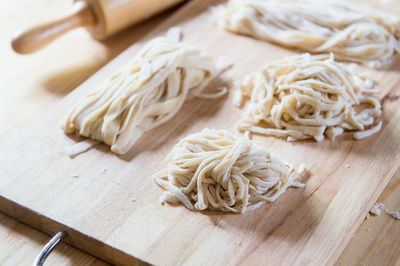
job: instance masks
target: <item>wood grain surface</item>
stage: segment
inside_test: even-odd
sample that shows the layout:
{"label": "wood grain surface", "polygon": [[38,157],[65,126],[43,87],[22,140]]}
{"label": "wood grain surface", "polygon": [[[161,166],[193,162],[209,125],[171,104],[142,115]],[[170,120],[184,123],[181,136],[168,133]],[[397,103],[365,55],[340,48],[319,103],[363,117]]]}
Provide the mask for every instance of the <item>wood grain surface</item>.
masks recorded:
{"label": "wood grain surface", "polygon": [[[38,254],[45,244],[49,241],[49,236],[31,228],[13,219],[2,214],[0,214],[0,259],[1,265],[31,265]],[[69,245],[62,244],[52,253],[46,261],[46,265],[94,265],[98,266],[105,265],[109,265],[100,260]]]}
{"label": "wood grain surface", "polygon": [[[10,69],[4,68],[5,73],[11,73],[5,76],[1,81],[10,86],[11,85],[17,87],[19,87],[14,84],[21,84],[19,91],[8,92],[7,97],[11,100],[6,102],[9,106],[13,106],[13,104],[22,104],[26,105],[31,109],[26,109],[26,112],[9,112],[3,117],[1,121],[8,121],[7,126],[2,128],[2,132],[3,136],[7,137],[13,135],[22,128],[32,121],[37,117],[45,113],[46,109],[55,103],[54,99],[57,100],[64,96],[63,94],[53,96],[50,92],[40,91],[43,89],[42,84],[37,82],[37,78],[46,77],[51,75],[53,69],[48,69],[43,71],[35,67],[35,62],[30,60],[28,65],[26,63],[24,67],[28,67],[29,71],[25,73],[29,73],[27,79],[24,84],[24,82],[18,80],[18,72],[20,76],[21,70],[23,65],[21,62],[17,63],[13,62],[15,59],[10,51],[4,54],[10,57],[9,58],[11,63],[15,63],[14,67],[16,69]],[[367,248],[358,246],[366,241],[354,242],[358,239],[357,235],[350,243],[349,248],[342,254],[344,254],[338,262],[343,265],[350,265],[346,263],[365,263],[367,260],[359,260],[366,254],[374,254],[368,258],[379,258],[378,254],[382,253],[382,243],[388,243],[387,246],[398,245],[398,239],[396,243],[396,229],[398,234],[398,222],[396,221],[391,223],[390,231],[386,230],[390,227],[383,226],[381,232],[390,232],[395,234],[385,234],[389,236],[383,237],[379,237],[380,234],[374,234],[377,238],[369,236],[369,243]],[[6,234],[2,234],[2,244],[6,243],[1,250],[7,252],[7,246],[11,252],[16,252],[12,244],[7,245],[7,238],[12,238],[12,232],[8,229],[18,225],[10,219],[2,216],[1,220],[4,225],[2,232],[7,232]],[[20,231],[27,235],[22,236],[18,236],[24,241],[20,241],[20,244],[18,244],[18,249],[21,253],[17,254],[29,254],[22,252],[29,250],[31,245],[27,241],[31,236],[34,239],[39,239],[41,235],[41,237],[45,238],[46,237],[38,232],[36,237],[36,234],[30,229],[26,228]],[[87,48],[86,53],[82,53],[81,57],[70,58],[71,61],[67,60],[67,62],[61,60],[63,56],[66,56],[66,54],[59,54],[58,56],[59,61],[55,60],[56,64],[54,66],[55,69],[61,65],[61,69],[65,63],[75,62],[79,62],[80,60],[84,61],[85,57],[96,51],[95,49],[90,49],[88,44]],[[80,37],[74,36],[74,37],[68,37],[71,38],[69,43],[64,40],[68,45],[67,47],[74,44],[74,40],[76,42],[77,39],[83,39]],[[369,219],[367,222],[374,221],[378,221],[378,219],[386,219],[385,216],[380,216]],[[394,209],[400,205],[398,199],[391,202],[393,209]],[[78,83],[84,79],[88,76],[80,76],[81,72],[77,74],[77,79],[82,78]],[[33,94],[39,94],[42,96],[33,97],[31,90],[32,88],[37,90]],[[64,83],[68,83],[69,79],[63,81],[65,82],[60,81],[59,86],[64,85]],[[76,85],[72,84],[68,90],[73,89]],[[397,254],[391,254],[394,256],[384,256],[387,257],[396,258],[395,255]],[[365,216],[365,207],[361,214]],[[93,42],[92,45],[95,47],[98,43]],[[37,59],[39,62],[44,61],[42,57],[41,59]],[[100,55],[103,51],[101,49],[98,51]],[[8,255],[9,262],[13,260]],[[46,55],[51,51],[51,47],[50,50],[46,51]],[[111,45],[106,48],[109,49],[114,46]],[[71,79],[74,80],[74,76],[72,74]],[[369,252],[371,250],[375,250],[373,253]],[[158,196],[160,192],[158,189],[157,196]],[[133,196],[128,193],[128,197]],[[391,197],[386,199],[393,199],[392,195]],[[392,110],[389,105],[389,111]],[[398,181],[396,186],[399,187]],[[1,39],[5,36],[1,35]],[[99,66],[105,62],[104,60]],[[2,254],[1,258],[5,258]],[[375,260],[375,262],[379,262],[379,260]],[[7,20],[12,22],[12,19]],[[73,57],[73,52],[70,57]],[[55,56],[55,53],[50,55]],[[66,260],[63,261],[68,264]],[[46,1],[47,4],[50,1]],[[38,6],[41,3],[37,3]],[[8,19],[10,16],[8,13]],[[87,41],[91,41],[89,38]],[[118,44],[122,44],[119,41]],[[29,75],[33,75],[30,78]],[[26,97],[20,97],[24,95]],[[13,117],[15,119],[9,119]],[[154,197],[155,200],[158,197]],[[22,248],[26,246],[26,249]],[[389,251],[395,249],[389,249]],[[81,254],[78,251],[77,254]],[[53,257],[57,259],[57,256]],[[389,186],[388,189],[390,188],[392,186]],[[387,220],[390,221],[395,221],[393,220]],[[355,244],[352,245],[353,241]],[[8,29],[9,33],[11,31]],[[3,44],[7,42],[2,42]],[[15,224],[11,226],[10,224]],[[30,248],[33,250],[35,248]],[[392,260],[392,262],[397,260]],[[73,36],[73,32],[71,35]],[[64,38],[68,38],[67,36]],[[10,54],[13,56],[9,56]],[[8,97],[10,95],[12,97]],[[394,235],[394,237],[390,236]],[[59,262],[61,263],[61,259]],[[385,242],[390,241],[392,242]],[[13,64],[10,65],[13,66]],[[3,97],[3,95],[0,96]],[[387,261],[390,262],[390,260]]]}
{"label": "wood grain surface", "polygon": [[[72,6],[72,0],[22,0],[18,1],[7,1],[0,9],[0,57],[3,61],[0,65],[1,76],[0,105],[0,136],[6,139],[19,132],[44,114],[61,99],[105,64],[132,44],[158,25],[174,12],[177,8],[172,9],[148,21],[124,31],[117,35],[103,42],[99,42],[92,39],[89,33],[82,29],[71,32],[57,40],[48,47],[35,54],[24,56],[19,55],[13,52],[10,45],[11,37],[16,30],[49,21],[68,14]],[[47,235],[1,213],[0,214],[0,265],[30,265],[38,254],[46,242],[51,238]],[[99,266],[108,264],[86,253],[67,244],[61,244],[52,253],[46,261],[46,265],[90,265]]]}
{"label": "wood grain surface", "polygon": [[[400,221],[394,219],[382,210],[382,214],[379,216],[375,216],[371,215],[369,219],[365,219],[356,233],[349,243],[344,251],[341,255],[336,264],[337,266],[358,265],[400,265]],[[392,179],[382,194],[377,201],[384,204],[384,209],[388,209],[392,211],[400,211],[400,171],[398,171]]]}

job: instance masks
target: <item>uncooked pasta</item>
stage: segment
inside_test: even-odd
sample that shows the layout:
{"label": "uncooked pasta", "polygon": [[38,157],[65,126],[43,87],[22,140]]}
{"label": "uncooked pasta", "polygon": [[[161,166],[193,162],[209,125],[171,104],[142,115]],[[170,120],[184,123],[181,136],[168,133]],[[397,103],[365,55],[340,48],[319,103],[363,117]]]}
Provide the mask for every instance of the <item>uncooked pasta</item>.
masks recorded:
{"label": "uncooked pasta", "polygon": [[341,134],[346,130],[353,131],[354,138],[359,139],[367,137],[379,131],[383,122],[376,123],[376,117],[381,115],[381,105],[377,98],[372,96],[374,84],[372,80],[355,74],[344,65],[334,61],[333,55],[315,55],[303,54],[289,57],[271,63],[258,72],[253,73],[245,77],[241,82],[235,96],[235,105],[240,106],[244,98],[250,97],[250,101],[244,118],[238,122],[238,129],[242,131],[287,138],[288,141],[313,138],[317,141],[322,141],[325,135],[332,139]]}
{"label": "uncooked pasta", "polygon": [[348,2],[312,0],[296,1],[274,0],[231,0],[220,17],[219,22],[226,30],[273,42],[284,46],[300,48],[313,53],[325,53],[334,52],[336,59],[361,63],[374,67],[378,67],[390,63],[392,56],[400,52],[400,18],[392,14],[381,12],[368,6],[352,4]]}
{"label": "uncooked pasta", "polygon": [[256,208],[265,203],[274,201],[291,186],[302,188],[303,184],[295,181],[300,172],[304,172],[305,168],[301,166],[302,170],[298,172],[289,164],[282,161],[262,147],[243,137],[237,136],[225,130],[218,130],[204,129],[203,131],[189,135],[180,141],[165,158],[166,169],[160,171],[154,175],[154,181],[166,190],[161,197],[161,202],[181,203],[190,210],[203,210],[207,209],[228,212],[243,213]]}
{"label": "uncooked pasta", "polygon": [[64,124],[64,129],[66,133],[76,132],[81,135],[103,142],[111,146],[111,150],[118,154],[125,154],[143,133],[164,123],[173,117],[180,109],[186,100],[193,97],[216,98],[227,92],[225,87],[210,93],[205,93],[205,89],[209,82],[217,76],[225,65],[219,64],[215,61],[211,55],[207,53],[173,38],[159,37],[152,40],[140,50],[138,54],[129,62],[116,72],[95,90],[91,91],[81,99],[68,115]]}

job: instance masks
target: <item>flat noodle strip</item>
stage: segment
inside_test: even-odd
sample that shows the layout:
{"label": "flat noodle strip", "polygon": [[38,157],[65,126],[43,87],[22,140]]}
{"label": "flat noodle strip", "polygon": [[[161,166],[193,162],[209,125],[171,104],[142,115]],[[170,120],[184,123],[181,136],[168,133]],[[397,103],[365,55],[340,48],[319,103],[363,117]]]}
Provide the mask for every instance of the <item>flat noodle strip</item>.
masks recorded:
{"label": "flat noodle strip", "polygon": [[354,74],[342,64],[335,62],[333,56],[323,55],[311,56],[307,53],[286,58],[272,63],[263,68],[260,73],[253,73],[244,78],[235,96],[235,105],[240,106],[244,97],[250,97],[250,103],[247,109],[245,118],[239,121],[237,126],[240,131],[248,131],[261,134],[279,137],[286,137],[288,141],[313,138],[317,141],[322,141],[325,135],[332,139],[341,134],[346,130],[355,130],[354,137],[358,139],[364,138],[378,132],[382,126],[381,122],[374,126],[375,118],[381,115],[381,106],[378,99],[370,95],[374,84],[371,80]]}
{"label": "flat noodle strip", "polygon": [[68,155],[73,158],[74,157],[80,154],[85,152],[90,149],[94,146],[98,144],[98,142],[94,140],[89,139],[77,143],[65,149],[67,155]]}
{"label": "flat noodle strip", "polygon": [[161,202],[182,203],[190,210],[203,210],[208,209],[229,212],[242,213],[256,208],[265,203],[274,201],[290,187],[301,187],[305,185],[294,180],[300,175],[290,164],[283,162],[262,147],[253,143],[248,139],[236,136],[225,130],[217,130],[205,129],[201,132],[189,135],[181,140],[166,157],[165,162],[167,168],[160,171],[153,176],[156,183],[166,190],[161,198]]}
{"label": "flat noodle strip", "polygon": [[365,64],[375,68],[388,64],[393,56],[400,52],[400,18],[394,15],[382,12],[367,6],[352,4],[348,2],[311,0],[299,1],[269,0],[230,0],[225,10],[219,20],[219,24],[226,29],[233,32],[246,35],[273,42],[284,46],[300,48],[313,53],[326,53],[333,52],[338,60],[350,61]]}
{"label": "flat noodle strip", "polygon": [[[206,85],[222,71],[210,54],[176,40],[163,37],[152,39],[134,58],[109,78],[104,84],[81,99],[68,115],[64,124],[64,129],[66,133],[76,132],[81,135],[103,142],[111,146],[111,150],[118,154],[125,154],[143,133],[164,123],[175,115],[187,99],[194,97],[215,98],[226,93],[226,87],[208,95],[204,92]],[[172,36],[179,36],[174,31]]]}

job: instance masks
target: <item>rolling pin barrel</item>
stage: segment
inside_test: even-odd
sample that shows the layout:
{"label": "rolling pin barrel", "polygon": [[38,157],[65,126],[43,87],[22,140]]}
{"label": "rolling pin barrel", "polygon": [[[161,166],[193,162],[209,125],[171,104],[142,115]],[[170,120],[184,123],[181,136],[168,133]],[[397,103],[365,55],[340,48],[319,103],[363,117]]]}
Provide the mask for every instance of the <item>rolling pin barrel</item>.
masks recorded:
{"label": "rolling pin barrel", "polygon": [[12,48],[17,52],[23,54],[32,53],[44,47],[63,34],[77,27],[85,27],[95,39],[102,40],[130,26],[146,19],[184,0],[75,0],[74,7],[72,13],[64,18],[23,31],[20,31],[15,34],[12,41]]}
{"label": "rolling pin barrel", "polygon": [[94,13],[97,20],[95,25],[87,28],[94,38],[102,40],[129,26],[144,20],[184,0],[79,0],[76,2],[82,1],[86,1]]}

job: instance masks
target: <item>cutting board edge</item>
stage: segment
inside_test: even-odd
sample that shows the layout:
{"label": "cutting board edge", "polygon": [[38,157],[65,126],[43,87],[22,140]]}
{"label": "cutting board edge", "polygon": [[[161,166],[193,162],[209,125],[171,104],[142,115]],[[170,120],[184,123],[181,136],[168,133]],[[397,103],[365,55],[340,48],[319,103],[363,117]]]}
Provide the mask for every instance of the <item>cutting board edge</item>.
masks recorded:
{"label": "cutting board edge", "polygon": [[[74,247],[110,263],[118,265],[148,265],[150,263],[104,243],[77,230],[43,215],[29,208],[21,206],[3,195],[0,195],[0,212],[42,232],[50,236],[52,236],[61,231],[66,231],[69,237],[63,241]],[[397,171],[400,169],[400,160],[397,160],[393,167],[389,170],[380,186],[376,189],[373,196],[360,213],[346,237],[337,246],[326,261],[327,265],[333,265],[342,253],[354,234],[360,226],[366,215]],[[108,253],[112,256],[107,256]],[[41,225],[46,224],[46,226]]]}
{"label": "cutting board edge", "polygon": [[[141,259],[117,249],[66,225],[56,221],[37,212],[29,208],[24,207],[7,198],[0,194],[0,212],[42,232],[52,237],[58,232],[65,231],[68,237],[62,241],[68,244],[91,255],[101,259],[112,264],[121,265],[149,265],[149,263]],[[44,223],[47,226],[43,226]]]}

